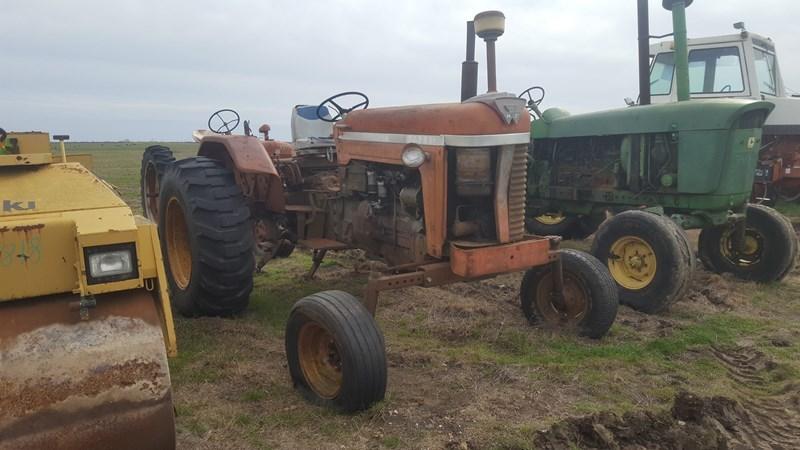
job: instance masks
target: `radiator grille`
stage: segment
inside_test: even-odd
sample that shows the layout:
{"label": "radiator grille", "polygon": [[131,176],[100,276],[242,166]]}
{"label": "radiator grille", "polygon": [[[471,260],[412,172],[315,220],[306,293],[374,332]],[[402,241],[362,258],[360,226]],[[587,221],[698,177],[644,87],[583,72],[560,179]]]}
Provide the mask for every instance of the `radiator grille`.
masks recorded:
{"label": "radiator grille", "polygon": [[525,232],[525,207],[527,176],[527,145],[516,145],[514,149],[513,163],[511,170],[508,197],[509,230],[511,241],[517,241],[523,239]]}

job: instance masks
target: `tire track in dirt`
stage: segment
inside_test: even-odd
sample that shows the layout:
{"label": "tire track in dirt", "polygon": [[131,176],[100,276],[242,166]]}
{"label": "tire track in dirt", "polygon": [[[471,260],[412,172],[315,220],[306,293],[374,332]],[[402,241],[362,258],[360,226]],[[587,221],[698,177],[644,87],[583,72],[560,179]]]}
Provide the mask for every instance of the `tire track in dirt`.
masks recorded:
{"label": "tire track in dirt", "polygon": [[658,412],[634,411],[622,415],[606,412],[564,420],[537,434],[533,444],[539,449],[570,449],[575,447],[589,449],[632,449],[636,448],[661,449],[689,448],[700,449],[800,449],[800,383],[792,379],[790,373],[762,352],[752,347],[741,346],[732,348],[711,347],[710,353],[726,369],[726,376],[732,384],[730,397],[699,397],[686,392],[679,393],[675,398],[671,410]]}
{"label": "tire track in dirt", "polygon": [[730,379],[736,384],[733,390],[739,394],[741,407],[731,412],[736,420],[730,424],[731,438],[732,443],[748,446],[754,448],[768,446],[772,448],[800,448],[800,385],[793,381],[787,381],[776,393],[770,394],[770,374],[781,376],[779,372],[780,366],[757,349],[749,347],[739,347],[731,349],[711,348],[712,355],[725,367]]}

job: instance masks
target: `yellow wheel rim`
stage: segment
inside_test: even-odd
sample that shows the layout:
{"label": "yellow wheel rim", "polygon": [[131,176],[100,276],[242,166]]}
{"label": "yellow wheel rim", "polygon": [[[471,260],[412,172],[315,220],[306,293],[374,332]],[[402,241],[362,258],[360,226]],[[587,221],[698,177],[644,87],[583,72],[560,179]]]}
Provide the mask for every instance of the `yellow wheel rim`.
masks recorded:
{"label": "yellow wheel rim", "polygon": [[738,252],[734,249],[734,245],[732,237],[733,233],[733,229],[728,230],[721,236],[720,243],[720,250],[722,255],[732,263],[739,266],[744,267],[752,265],[761,260],[762,236],[754,230],[749,228],[745,230],[744,249]]}
{"label": "yellow wheel rim", "polygon": [[539,216],[533,217],[536,221],[546,225],[555,225],[560,223],[566,220],[566,216],[560,212],[554,213],[546,213]]}
{"label": "yellow wheel rim", "polygon": [[192,256],[188,230],[183,210],[177,198],[172,197],[167,204],[165,219],[165,232],[168,261],[170,269],[173,279],[181,290],[186,289],[191,279],[192,265]]}
{"label": "yellow wheel rim", "polygon": [[614,242],[611,247],[608,262],[609,271],[617,283],[628,290],[639,290],[648,286],[654,279],[657,267],[656,257],[652,248],[647,242],[640,238],[632,236],[625,236]]}
{"label": "yellow wheel rim", "polygon": [[324,328],[313,322],[307,322],[301,327],[298,338],[298,350],[300,367],[304,377],[310,388],[319,396],[326,399],[333,399],[338,395],[342,384],[342,364],[340,354],[332,335]]}

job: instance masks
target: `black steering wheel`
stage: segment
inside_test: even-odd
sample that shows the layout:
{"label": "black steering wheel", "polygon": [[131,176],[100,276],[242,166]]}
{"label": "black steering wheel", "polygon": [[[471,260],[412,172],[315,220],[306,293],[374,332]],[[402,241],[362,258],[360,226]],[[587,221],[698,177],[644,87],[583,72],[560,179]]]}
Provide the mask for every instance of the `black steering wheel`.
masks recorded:
{"label": "black steering wheel", "polygon": [[[240,117],[238,113],[231,109],[222,109],[213,113],[208,120],[208,126],[211,131],[218,134],[229,134],[237,128],[240,121]],[[220,124],[215,127],[212,123],[216,120]]]}
{"label": "black steering wheel", "polygon": [[539,86],[534,86],[527,89],[521,93],[518,97],[526,101],[526,106],[529,112],[532,116],[535,114],[541,117],[541,114],[538,107],[542,102],[545,97],[546,92],[544,88]]}
{"label": "black steering wheel", "polygon": [[718,92],[732,92],[732,87],[730,84],[726,84],[726,85],[722,87],[722,89]]}
{"label": "black steering wheel", "polygon": [[[350,112],[357,109],[366,109],[369,104],[369,100],[367,96],[361,92],[351,91],[339,93],[323,101],[317,108],[316,113],[318,118],[326,122],[335,122],[345,117]],[[342,106],[334,100],[349,96],[356,97],[362,100],[348,108]],[[332,107],[337,113],[333,118],[329,117],[325,112],[330,112],[329,107]]]}

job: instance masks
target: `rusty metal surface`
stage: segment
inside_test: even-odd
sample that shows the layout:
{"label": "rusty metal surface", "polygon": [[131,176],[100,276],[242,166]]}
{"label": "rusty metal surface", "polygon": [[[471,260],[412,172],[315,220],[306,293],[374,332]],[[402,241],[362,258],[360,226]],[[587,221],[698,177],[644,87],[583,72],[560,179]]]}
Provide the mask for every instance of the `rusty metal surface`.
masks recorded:
{"label": "rusty metal surface", "polygon": [[439,135],[474,135],[530,132],[530,119],[522,116],[517,123],[506,125],[490,107],[481,103],[462,103],[460,104],[439,104],[399,107],[382,108],[354,111],[337,124],[337,130],[344,129],[349,131]]}
{"label": "rusty metal surface", "polygon": [[511,242],[517,241],[523,238],[525,234],[525,216],[527,184],[527,146],[523,145],[517,145],[514,149],[514,153],[510,177],[508,196],[508,223]]}
{"label": "rusty metal surface", "polygon": [[272,160],[259,140],[251,136],[209,135],[202,138],[198,152],[198,156],[203,156],[222,161],[229,159],[238,172],[279,175]]}
{"label": "rusty metal surface", "polygon": [[294,147],[291,143],[272,140],[268,140],[266,141],[260,141],[267,154],[274,159],[285,159],[295,157],[295,151]]}
{"label": "rusty metal surface", "polygon": [[529,239],[513,243],[474,248],[469,247],[463,248],[459,246],[457,242],[451,243],[450,250],[450,265],[453,273],[460,276],[470,278],[523,270],[533,267],[544,265],[554,260],[557,256],[556,252],[551,251],[550,240],[546,238],[529,238]]}
{"label": "rusty metal surface", "polygon": [[0,449],[159,449],[174,448],[174,422],[169,374],[163,337],[154,297],[144,290],[96,296],[97,307],[89,310],[89,320],[83,321],[70,304],[80,299],[76,296],[62,295],[16,301],[0,305],[0,393]]}

